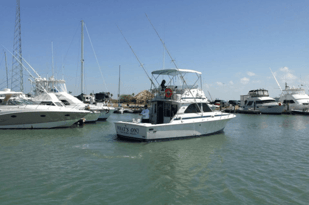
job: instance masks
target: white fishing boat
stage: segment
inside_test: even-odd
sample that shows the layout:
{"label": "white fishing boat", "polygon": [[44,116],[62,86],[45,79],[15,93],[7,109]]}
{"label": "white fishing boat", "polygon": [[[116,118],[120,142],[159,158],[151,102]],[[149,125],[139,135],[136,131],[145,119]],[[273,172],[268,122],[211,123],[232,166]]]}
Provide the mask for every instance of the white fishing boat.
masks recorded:
{"label": "white fishing boat", "polygon": [[301,112],[302,111],[307,111],[309,108],[309,95],[305,93],[305,89],[304,89],[300,87],[289,87],[286,82],[285,87],[285,88],[283,91],[282,89],[282,93],[279,99],[284,104],[285,108],[285,110],[290,111],[298,111],[297,113]]}
{"label": "white fishing boat", "polygon": [[284,109],[284,107],[281,102],[277,102],[274,98],[269,97],[269,95],[268,90],[262,89],[258,89],[256,90],[250,90],[247,95],[241,95],[241,106],[240,110],[249,111],[259,111],[263,114],[281,114]]}
{"label": "white fishing boat", "polygon": [[84,122],[84,117],[89,113],[88,111],[72,109],[67,108],[63,106],[49,105],[41,105],[35,104],[31,101],[23,99],[23,92],[15,92],[8,89],[4,89],[6,90],[0,91],[0,96],[4,96],[1,100],[0,109],[0,129],[13,129],[52,128],[69,127],[76,123]]}
{"label": "white fishing boat", "polygon": [[[150,115],[149,119],[150,123],[141,123],[140,119],[133,119],[129,122],[120,121],[115,123],[116,132],[119,138],[125,138],[142,141],[146,141],[183,138],[188,137],[196,137],[218,133],[223,131],[228,121],[236,117],[235,115],[211,110],[208,105],[208,101],[202,89],[201,90],[202,84],[201,72],[184,69],[165,69],[152,72],[153,79],[157,80],[161,75],[170,80],[167,86],[162,85],[157,88],[151,88],[151,92],[155,95],[151,102]],[[192,85],[187,85],[184,76],[190,76],[192,73],[191,77],[198,77],[192,82],[196,82]],[[176,85],[177,80],[181,80],[180,85]],[[196,83],[200,82],[200,88]]]}
{"label": "white fishing boat", "polygon": [[282,102],[286,111],[291,111],[298,114],[308,114],[309,104],[309,95],[305,93],[305,89],[304,89],[300,87],[291,87],[286,84],[288,83],[285,83],[285,88],[283,91],[277,79],[271,69],[270,70],[279,88],[282,92],[279,98],[279,101]]}
{"label": "white fishing boat", "polygon": [[[107,106],[103,103],[89,104],[84,103],[78,99],[67,92],[66,84],[64,80],[58,80],[52,77],[48,79],[42,78],[35,78],[35,92],[36,98],[33,100],[40,102],[49,102],[51,99],[55,102],[59,101],[67,107],[82,110],[87,110],[91,112],[86,116],[86,122],[95,122],[98,120],[105,120],[113,113],[114,109]],[[58,99],[54,99],[47,96],[52,92]],[[47,93],[43,92],[46,91]]]}

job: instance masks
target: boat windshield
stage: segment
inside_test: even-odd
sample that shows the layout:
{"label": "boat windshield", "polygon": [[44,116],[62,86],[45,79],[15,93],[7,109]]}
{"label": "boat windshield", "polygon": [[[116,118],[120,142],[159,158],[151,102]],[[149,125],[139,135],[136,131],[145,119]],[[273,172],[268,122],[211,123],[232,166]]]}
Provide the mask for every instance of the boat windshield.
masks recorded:
{"label": "boat windshield", "polygon": [[264,100],[262,101],[256,101],[256,104],[263,104],[268,103],[275,102],[275,100]]}
{"label": "boat windshield", "polygon": [[[205,112],[212,112],[212,111],[206,103],[195,103],[190,105],[189,105],[185,111],[184,113],[200,113],[202,109],[204,113]],[[196,105],[198,104],[198,106]]]}
{"label": "boat windshield", "polygon": [[35,102],[30,100],[22,99],[10,99],[7,103],[7,105],[36,105],[39,104]]}

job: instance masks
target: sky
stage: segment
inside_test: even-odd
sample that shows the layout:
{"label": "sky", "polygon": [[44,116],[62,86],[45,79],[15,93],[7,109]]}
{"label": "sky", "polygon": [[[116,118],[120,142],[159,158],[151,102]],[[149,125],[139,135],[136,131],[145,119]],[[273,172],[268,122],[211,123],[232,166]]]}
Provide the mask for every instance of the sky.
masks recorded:
{"label": "sky", "polygon": [[[21,0],[21,24],[22,54],[24,59],[43,77],[55,76],[66,80],[68,90],[77,96],[81,91],[81,64],[80,60],[81,52],[81,19],[85,22],[84,43],[85,93],[108,91],[117,97],[119,76],[119,66],[121,66],[121,83],[120,90],[121,94],[135,94],[150,88],[150,81],[119,30],[120,29],[149,74],[153,71],[165,68],[176,68],[165,51],[160,40],[145,16],[147,14],[179,68],[192,69],[203,73],[203,89],[207,97],[214,99],[237,100],[243,95],[247,94],[249,90],[263,88],[269,90],[270,96],[275,97],[279,96],[281,92],[269,69],[271,68],[283,89],[285,82],[296,87],[303,85],[308,92],[309,80],[309,1],[271,0],[248,1],[244,0],[222,0],[218,1],[198,0],[48,0]],[[16,4],[15,0],[1,0],[0,5],[0,89],[6,88],[6,76],[4,56],[6,50],[9,70],[12,66],[12,56],[8,53],[13,51]],[[29,74],[24,71],[24,81],[25,93],[30,92]]]}

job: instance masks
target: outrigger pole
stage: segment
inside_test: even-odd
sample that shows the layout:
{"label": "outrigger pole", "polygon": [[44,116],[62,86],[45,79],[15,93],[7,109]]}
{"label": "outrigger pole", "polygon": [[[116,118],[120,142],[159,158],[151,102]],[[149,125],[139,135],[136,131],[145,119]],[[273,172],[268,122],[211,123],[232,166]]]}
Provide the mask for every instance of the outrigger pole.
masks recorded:
{"label": "outrigger pole", "polygon": [[[14,57],[16,61],[21,64],[22,67],[27,71],[31,78],[32,77],[34,80],[35,78],[28,69],[24,66],[22,62],[7,49],[7,50],[13,57],[13,59]],[[39,78],[41,78],[36,71],[32,68],[30,64],[26,61],[24,60],[26,59],[22,58],[35,73]],[[44,92],[47,93],[47,92],[43,86],[41,86]],[[3,47],[6,49],[4,46]],[[31,81],[30,78],[29,80]]]}
{"label": "outrigger pole", "polygon": [[140,61],[133,49],[127,40],[122,32],[118,26],[117,24],[117,27],[121,33],[123,37],[133,53],[140,64],[141,68],[142,67],[148,78],[151,82],[154,87],[157,88],[157,87],[154,83],[153,81],[149,76],[146,70],[143,65]]}
{"label": "outrigger pole", "polygon": [[[147,14],[145,13],[146,16],[149,22],[155,31],[160,40],[163,45],[163,46],[167,52],[172,61],[176,68],[177,70],[178,68],[178,67],[175,62],[175,61],[172,57],[170,53],[166,47],[164,42],[161,38],[154,26],[150,20]],[[180,72],[181,79],[182,79],[184,84],[189,88],[189,87],[186,82],[182,74]],[[190,92],[192,95],[193,97],[193,94],[191,92],[190,90]]]}
{"label": "outrigger pole", "polygon": [[[160,40],[163,45],[163,46],[167,52],[176,68],[177,70],[178,68],[176,64],[175,61],[172,57],[170,53],[166,47],[164,42],[161,38],[154,26],[150,20],[147,14],[145,13],[146,16],[149,22],[155,31]],[[184,84],[189,88],[184,78],[182,74],[180,72],[180,76]],[[189,90],[190,93],[193,97],[193,94],[190,89]],[[200,110],[201,112],[201,109],[197,103],[196,104],[197,106]],[[194,99],[195,101],[195,98]]]}
{"label": "outrigger pole", "polygon": [[270,67],[270,70],[273,76],[279,87],[282,93],[282,89],[275,76]]}

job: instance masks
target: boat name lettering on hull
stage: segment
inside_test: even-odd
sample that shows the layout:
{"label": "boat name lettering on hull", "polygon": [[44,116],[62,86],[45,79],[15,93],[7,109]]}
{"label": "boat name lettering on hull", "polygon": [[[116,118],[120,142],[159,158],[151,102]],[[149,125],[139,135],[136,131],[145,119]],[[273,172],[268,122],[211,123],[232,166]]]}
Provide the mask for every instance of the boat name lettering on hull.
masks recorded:
{"label": "boat name lettering on hull", "polygon": [[128,134],[135,135],[139,134],[139,128],[129,128],[127,127],[117,126],[117,131],[123,134]]}

